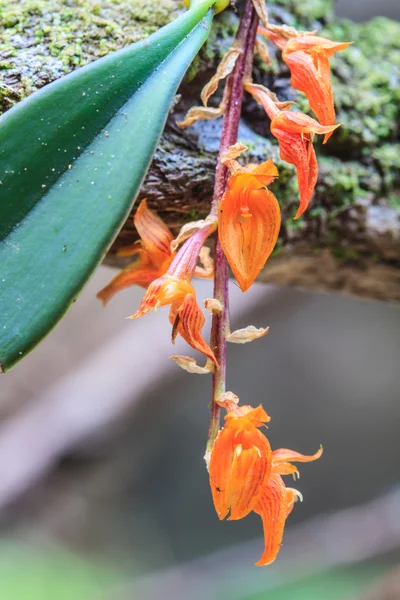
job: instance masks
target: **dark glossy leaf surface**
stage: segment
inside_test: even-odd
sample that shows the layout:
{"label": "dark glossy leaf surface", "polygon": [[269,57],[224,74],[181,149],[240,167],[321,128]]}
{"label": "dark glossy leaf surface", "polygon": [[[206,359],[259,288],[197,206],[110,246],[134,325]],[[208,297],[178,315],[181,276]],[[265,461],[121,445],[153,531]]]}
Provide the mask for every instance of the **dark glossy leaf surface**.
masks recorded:
{"label": "dark glossy leaf surface", "polygon": [[144,41],[112,54],[49,85],[6,113],[0,121],[0,362],[4,370],[13,365],[44,337],[64,313],[105,253],[129,212],[152,157],[176,90],[189,64],[207,38],[211,20],[203,4],[188,12]]}

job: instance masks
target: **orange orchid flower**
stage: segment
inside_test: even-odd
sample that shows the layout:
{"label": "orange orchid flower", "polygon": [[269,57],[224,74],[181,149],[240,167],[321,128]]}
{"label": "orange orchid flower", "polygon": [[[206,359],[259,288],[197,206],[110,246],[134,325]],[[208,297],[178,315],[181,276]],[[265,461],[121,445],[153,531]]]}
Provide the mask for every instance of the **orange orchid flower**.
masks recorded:
{"label": "orange orchid flower", "polygon": [[175,254],[169,247],[174,237],[169,229],[158,215],[148,208],[146,200],[142,200],[134,217],[134,223],[141,239],[139,242],[118,251],[118,256],[136,256],[137,260],[125,268],[103,289],[96,296],[105,304],[119,291],[136,284],[142,287],[147,288],[151,282],[165,273]]}
{"label": "orange orchid flower", "polygon": [[204,316],[197,303],[195,291],[191,283],[191,279],[196,271],[197,259],[202,246],[209,232],[213,230],[212,224],[207,232],[207,228],[200,229],[189,238],[177,253],[165,274],[151,282],[137,312],[129,318],[135,319],[146,314],[151,310],[166,305],[171,305],[169,319],[173,326],[172,335],[173,343],[178,333],[194,348],[207,356],[218,366],[214,353],[202,337],[201,333],[205,320]]}
{"label": "orange orchid flower", "polygon": [[297,469],[291,462],[308,462],[318,459],[322,453],[322,447],[314,455],[306,456],[287,449],[271,450],[268,440],[258,429],[271,419],[260,405],[256,410],[249,406],[238,407],[232,400],[222,400],[217,402],[226,409],[225,425],[219,433],[212,449],[209,465],[210,483],[215,509],[220,519],[224,519],[230,510],[229,520],[241,519],[253,511],[261,516],[263,524],[265,543],[264,551],[256,566],[264,566],[274,561],[280,549],[286,520],[292,509],[297,498],[303,499],[299,491],[285,487],[281,475],[298,475]]}
{"label": "orange orchid flower", "polygon": [[306,209],[314,191],[318,176],[318,166],[315,151],[312,143],[314,134],[326,134],[336,129],[339,125],[324,126],[308,116],[300,112],[291,112],[287,110],[281,110],[268,91],[260,85],[246,84],[245,88],[265,110],[271,120],[271,132],[279,142],[281,159],[296,167],[300,196],[300,205],[295,217],[297,219]]}
{"label": "orange orchid flower", "polygon": [[[258,31],[273,42],[276,46],[282,50],[282,58],[289,68],[291,73],[291,84],[293,88],[302,92],[306,95],[312,110],[321,124],[327,126],[334,125],[336,119],[333,95],[330,77],[330,67],[329,58],[334,56],[336,52],[346,49],[352,42],[336,42],[313,35],[305,35],[287,39],[277,33],[260,27]],[[332,134],[332,131],[325,134],[324,143],[326,143]]]}
{"label": "orange orchid flower", "polygon": [[[262,489],[266,484],[270,475],[272,460],[272,453],[270,445],[266,437],[257,429],[271,419],[261,406],[254,409],[249,406],[238,407],[233,403],[225,418],[226,422],[223,428],[219,433],[212,449],[209,467],[210,483],[215,509],[220,519],[224,519],[230,510],[230,520],[241,519],[250,513]],[[226,403],[221,403],[226,408]]]}
{"label": "orange orchid flower", "polygon": [[278,171],[271,159],[259,165],[249,165],[243,168],[235,161],[237,168],[228,180],[227,188],[220,202],[218,223],[219,237],[224,253],[242,291],[246,291],[252,284],[269,257],[277,241],[281,220],[279,204],[273,193],[266,188],[278,175]]}

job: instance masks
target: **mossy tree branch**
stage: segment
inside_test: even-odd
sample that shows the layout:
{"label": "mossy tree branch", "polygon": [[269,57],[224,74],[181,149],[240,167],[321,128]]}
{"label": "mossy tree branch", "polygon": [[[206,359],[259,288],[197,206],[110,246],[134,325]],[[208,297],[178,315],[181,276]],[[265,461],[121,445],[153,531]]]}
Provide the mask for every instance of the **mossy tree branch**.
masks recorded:
{"label": "mossy tree branch", "polygon": [[[269,281],[326,289],[340,289],[361,295],[388,300],[400,300],[400,180],[399,118],[400,108],[400,24],[380,17],[364,25],[335,20],[327,0],[311,0],[305,4],[289,0],[275,0],[269,11],[273,20],[306,29],[319,29],[326,36],[356,42],[353,46],[333,61],[333,78],[339,122],[344,124],[325,147],[319,146],[320,176],[312,206],[301,220],[293,221],[298,195],[294,169],[279,160],[276,144],[269,136],[267,119],[247,95],[239,138],[250,147],[249,160],[261,161],[271,154],[279,166],[280,176],[273,189],[282,204],[283,226],[275,256],[269,262],[262,277]],[[106,0],[28,0],[18,3],[0,0],[0,113],[30,93],[77,67],[146,36],[176,16],[182,6],[174,0]],[[212,193],[215,164],[219,144],[220,122],[201,122],[182,132],[175,125],[189,107],[199,102],[199,90],[211,75],[220,57],[229,46],[237,25],[237,16],[229,11],[219,16],[208,44],[190,70],[181,91],[181,97],[171,116],[141,193],[175,231],[184,223],[207,214]],[[256,61],[255,78],[273,89],[281,99],[295,99],[301,110],[306,110],[305,98],[290,88],[289,72],[275,57],[270,71]],[[109,263],[119,264],[114,250],[136,238],[130,217],[107,258]]]}

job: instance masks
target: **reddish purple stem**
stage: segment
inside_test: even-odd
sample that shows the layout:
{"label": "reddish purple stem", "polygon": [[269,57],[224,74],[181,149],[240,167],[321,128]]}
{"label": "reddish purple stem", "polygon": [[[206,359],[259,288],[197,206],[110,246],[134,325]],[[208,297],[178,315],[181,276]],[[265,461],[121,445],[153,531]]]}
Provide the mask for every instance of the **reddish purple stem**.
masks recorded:
{"label": "reddish purple stem", "polygon": [[198,257],[201,249],[209,235],[213,232],[214,226],[211,222],[209,226],[198,229],[181,247],[174,258],[168,270],[168,274],[172,275],[179,278],[190,280],[193,276],[198,261]]}
{"label": "reddish purple stem", "polygon": [[[227,101],[223,122],[219,154],[217,162],[212,209],[211,214],[217,215],[219,203],[226,187],[228,176],[228,171],[226,166],[222,164],[221,157],[228,147],[236,143],[242,107],[243,93],[243,78],[252,62],[258,23],[258,18],[253,7],[252,0],[246,0],[245,6],[237,33],[235,47],[242,49],[242,54],[238,57],[233,71],[227,81]],[[214,296],[222,305],[224,311],[213,315],[211,337],[211,345],[220,367],[213,372],[211,411],[207,447],[207,452],[210,452],[219,430],[220,420],[220,408],[216,402],[219,396],[226,391],[226,336],[229,326],[228,266],[217,235],[215,247],[215,263]]]}

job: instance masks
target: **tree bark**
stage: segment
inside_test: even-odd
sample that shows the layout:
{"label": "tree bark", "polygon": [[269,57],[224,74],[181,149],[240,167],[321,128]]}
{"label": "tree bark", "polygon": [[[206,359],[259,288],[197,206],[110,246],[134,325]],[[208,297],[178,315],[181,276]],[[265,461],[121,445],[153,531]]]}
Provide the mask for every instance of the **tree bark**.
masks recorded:
{"label": "tree bark", "polygon": [[[277,141],[270,137],[267,117],[246,94],[239,139],[250,147],[245,161],[261,162],[272,156],[279,168],[280,178],[271,187],[281,204],[283,223],[277,248],[259,279],[267,281],[327,290],[340,290],[368,297],[392,301],[400,301],[400,191],[399,106],[397,92],[400,70],[397,45],[400,34],[400,23],[380,18],[365,24],[355,24],[333,18],[332,3],[310,0],[306,3],[294,3],[290,0],[275,0],[269,4],[271,20],[309,30],[322,28],[323,36],[355,41],[353,46],[333,60],[333,85],[341,128],[324,148],[318,143],[320,175],[312,205],[301,220],[292,221],[299,200],[294,168],[279,160]],[[122,0],[118,3],[92,0],[33,0],[18,3],[0,0],[0,113],[30,93],[79,66],[144,37],[175,17],[183,7],[174,0]],[[202,86],[212,75],[220,58],[230,45],[238,20],[234,11],[227,11],[216,18],[210,39],[189,71],[140,193],[176,233],[184,223],[207,215],[211,200],[221,121],[200,122],[183,132],[176,125],[188,108],[198,103]],[[289,72],[271,47],[273,60],[271,69],[256,60],[254,78],[277,93],[280,99],[297,100],[300,110],[307,110],[304,96],[291,90]],[[127,262],[116,256],[117,249],[137,239],[131,214],[107,255],[106,263],[121,267]]]}
{"label": "tree bark", "polygon": [[[259,277],[260,281],[327,291],[338,291],[385,301],[400,301],[400,209],[389,205],[385,200],[375,201],[371,194],[370,198],[361,197],[344,206],[324,206],[325,185],[323,179],[318,185],[312,205],[320,208],[315,212],[309,210],[303,217],[300,226],[292,220],[293,208],[297,202],[297,197],[283,210],[283,223],[277,250],[269,260]],[[199,123],[191,130],[182,133],[174,123],[184,115],[181,110],[171,116],[135,206],[139,206],[140,199],[147,198],[149,207],[155,210],[176,234],[184,223],[204,217],[208,214],[212,193],[220,127],[219,122]],[[138,239],[131,214],[106,258],[106,263],[118,267],[129,265],[129,259],[116,256],[118,249]],[[256,136],[247,126],[243,125],[240,139],[252,148],[248,162],[260,160],[260,156],[266,156],[265,141]],[[322,160],[321,172],[322,178],[329,167]],[[330,210],[334,211],[334,218],[330,218]]]}

